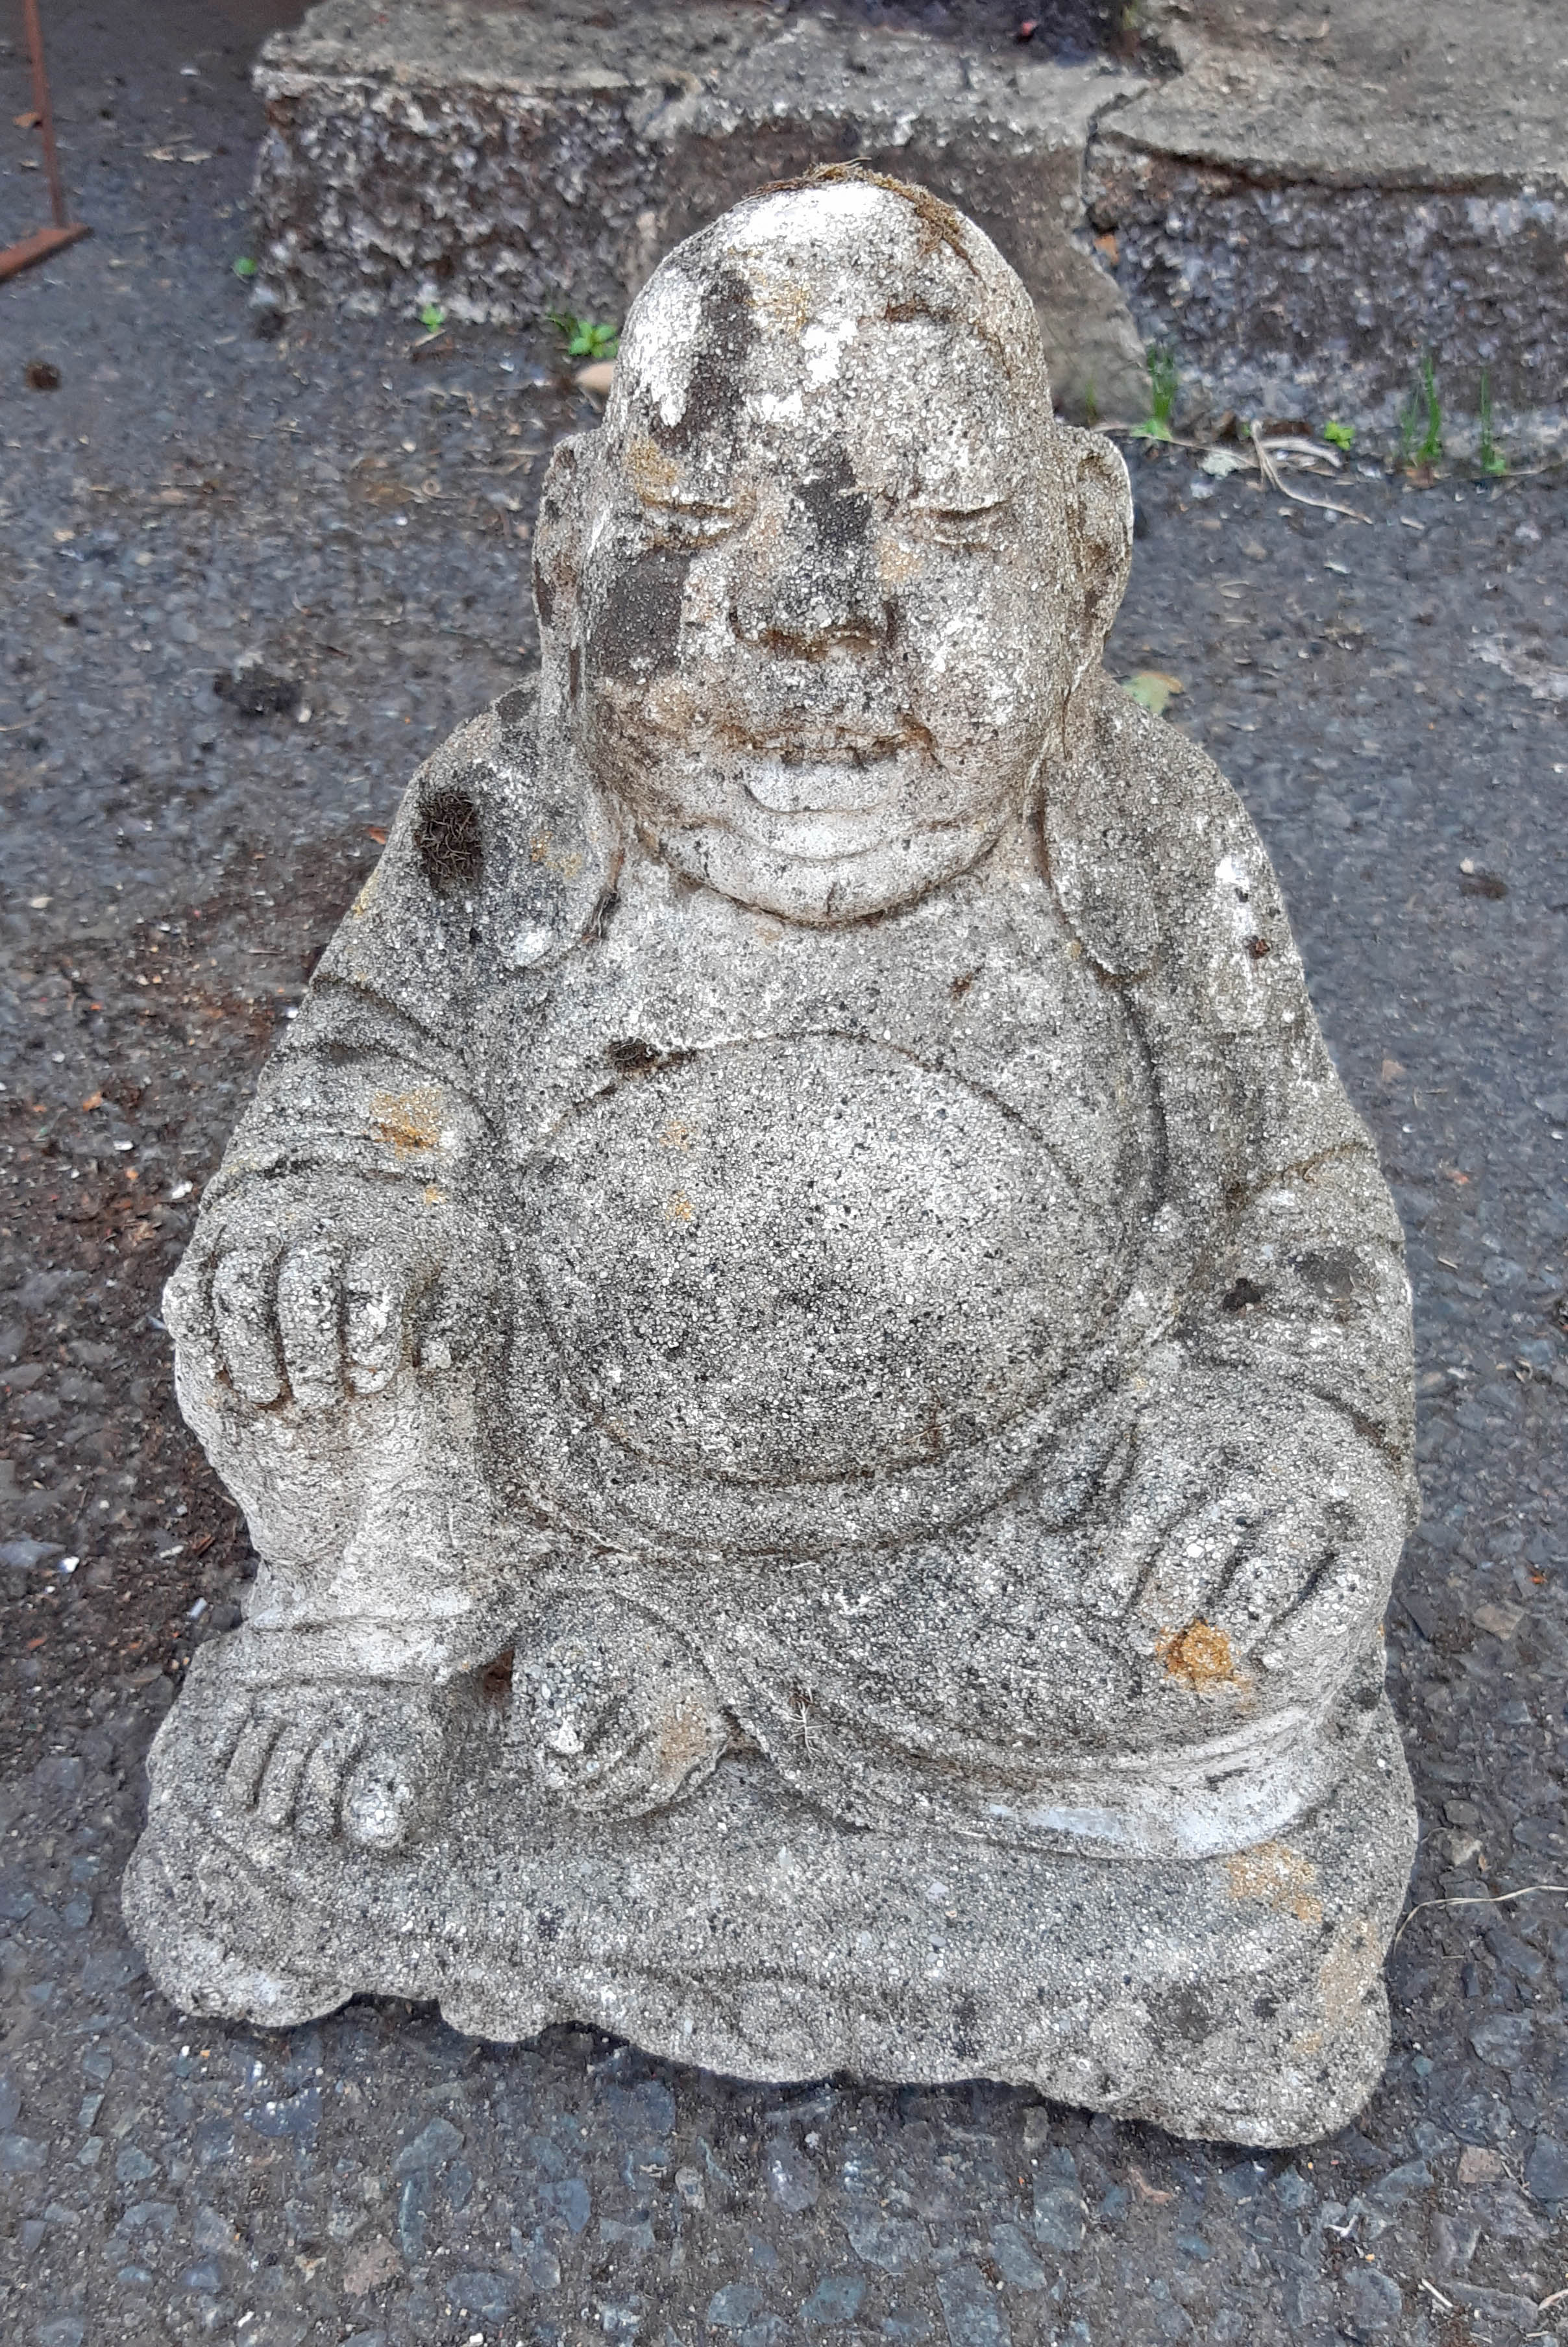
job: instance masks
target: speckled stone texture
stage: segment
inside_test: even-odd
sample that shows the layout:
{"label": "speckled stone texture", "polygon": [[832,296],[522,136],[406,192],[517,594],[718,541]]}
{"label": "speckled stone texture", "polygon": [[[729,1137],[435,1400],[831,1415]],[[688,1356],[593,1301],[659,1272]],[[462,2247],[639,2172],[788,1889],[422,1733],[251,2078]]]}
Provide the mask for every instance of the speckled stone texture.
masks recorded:
{"label": "speckled stone texture", "polygon": [[432,299],[456,318],[531,323],[553,308],[619,319],[662,252],[755,187],[846,156],[928,185],[980,223],[1021,273],[1038,304],[1056,395],[1071,411],[1137,416],[1147,396],[1143,348],[1122,295],[1091,243],[1081,188],[1085,138],[1099,115],[1144,87],[1139,76],[1102,63],[1058,64],[1039,48],[967,44],[825,16],[703,1],[609,14],[593,0],[520,0],[492,9],[447,0],[325,0],[267,44],[257,70],[269,117],[256,178],[263,288],[289,304],[323,296],[358,311],[413,313]]}
{"label": "speckled stone texture", "polygon": [[1249,412],[1315,417],[1334,411],[1391,428],[1424,352],[1437,364],[1450,446],[1473,446],[1484,368],[1492,400],[1537,439],[1560,447],[1568,426],[1568,183],[1562,131],[1568,103],[1568,55],[1559,17],[1537,0],[1498,0],[1483,10],[1452,0],[1401,10],[1377,0],[1338,0],[1333,9],[1259,8],[1250,0],[1208,0],[1201,9],[1161,0],[1143,21],[1181,69],[1097,121],[1085,164],[1092,223],[1114,241],[1116,278],[1144,335],[1175,353],[1189,395]]}
{"label": "speckled stone texture", "polygon": [[192,2009],[282,2023],[373,1986],[437,1996],[458,2025],[507,2036],[574,2013],[666,2052],[753,2075],[1002,2076],[1193,2133],[1283,2144],[1342,2124],[1376,2084],[1388,2037],[1380,1965],[1414,1848],[1411,1795],[1382,1688],[1382,1612],[1413,1501],[1409,1296],[1393,1204],[1317,1034],[1273,873],[1245,813],[1207,758],[1122,696],[1099,668],[1131,557],[1131,497],[1110,445],[1053,421],[1032,302],[980,232],[923,191],[843,169],[740,206],[664,262],[634,310],[604,427],[557,452],[536,542],[543,676],[460,732],[424,768],[231,1149],[167,1298],[182,1408],[247,1513],[261,1562],[242,1631],[205,1651],[153,1754],[153,1814],[127,1884],[128,1914],[168,1993]]}

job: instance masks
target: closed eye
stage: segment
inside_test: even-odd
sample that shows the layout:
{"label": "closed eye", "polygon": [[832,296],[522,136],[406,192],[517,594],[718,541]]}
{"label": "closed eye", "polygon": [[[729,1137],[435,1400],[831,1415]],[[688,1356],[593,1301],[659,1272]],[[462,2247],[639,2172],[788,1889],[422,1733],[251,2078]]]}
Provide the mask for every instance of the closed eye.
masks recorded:
{"label": "closed eye", "polygon": [[699,545],[717,539],[734,528],[742,517],[742,507],[737,500],[708,500],[677,498],[644,498],[641,502],[658,538],[666,543]]}
{"label": "closed eye", "polygon": [[963,545],[983,543],[1009,507],[1009,499],[999,498],[973,504],[947,506],[927,505],[917,509],[940,542]]}

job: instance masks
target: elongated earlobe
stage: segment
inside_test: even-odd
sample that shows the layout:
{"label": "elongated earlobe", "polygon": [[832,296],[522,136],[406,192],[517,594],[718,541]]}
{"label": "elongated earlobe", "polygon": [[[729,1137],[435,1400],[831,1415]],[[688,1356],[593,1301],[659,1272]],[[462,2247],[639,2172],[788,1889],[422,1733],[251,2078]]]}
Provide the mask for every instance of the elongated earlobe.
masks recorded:
{"label": "elongated earlobe", "polygon": [[551,629],[559,608],[571,604],[577,589],[589,435],[579,435],[559,442],[552,454],[542,487],[534,540],[533,593],[542,637]]}
{"label": "elongated earlobe", "polygon": [[1112,443],[1101,434],[1059,424],[1055,429],[1064,479],[1067,532],[1077,576],[1078,598],[1073,620],[1069,692],[1072,693],[1098,664],[1127,584],[1131,566],[1133,515],[1131,486],[1124,460]]}

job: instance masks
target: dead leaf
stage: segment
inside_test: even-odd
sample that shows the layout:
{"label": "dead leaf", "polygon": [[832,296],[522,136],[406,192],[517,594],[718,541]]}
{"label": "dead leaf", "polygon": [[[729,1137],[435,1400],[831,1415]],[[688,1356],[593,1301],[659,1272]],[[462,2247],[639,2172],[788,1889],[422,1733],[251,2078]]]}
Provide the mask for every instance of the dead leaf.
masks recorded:
{"label": "dead leaf", "polygon": [[1140,671],[1125,681],[1123,688],[1132,698],[1156,716],[1163,715],[1171,698],[1185,690],[1181,680],[1167,672],[1153,671]]}
{"label": "dead leaf", "polygon": [[1150,2185],[1139,2168],[1130,2162],[1128,2171],[1129,2178],[1139,2198],[1159,2206],[1168,2205],[1177,2198],[1173,2190],[1155,2188]]}
{"label": "dead leaf", "polygon": [[80,1102],[81,1110],[85,1112],[94,1111],[103,1104],[104,1096],[101,1090],[93,1092]]}
{"label": "dead leaf", "polygon": [[1385,1057],[1381,1065],[1381,1081],[1386,1083],[1390,1082],[1407,1072],[1402,1064],[1393,1058]]}
{"label": "dead leaf", "polygon": [[15,126],[26,130],[39,128],[43,118],[36,110],[28,110],[13,117]]}

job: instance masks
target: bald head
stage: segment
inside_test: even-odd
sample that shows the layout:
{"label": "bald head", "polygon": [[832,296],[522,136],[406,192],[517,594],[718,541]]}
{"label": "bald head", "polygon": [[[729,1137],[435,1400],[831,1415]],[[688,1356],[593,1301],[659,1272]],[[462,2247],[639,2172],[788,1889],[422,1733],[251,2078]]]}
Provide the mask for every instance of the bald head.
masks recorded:
{"label": "bald head", "polygon": [[[667,257],[632,306],[602,433],[581,455],[575,493],[541,528],[542,614],[555,569],[577,587],[574,725],[590,764],[661,852],[693,877],[797,919],[842,921],[904,901],[978,858],[1031,788],[1083,636],[1078,441],[1054,426],[1035,312],[1020,281],[980,231],[927,193],[845,169],[752,198]],[[1112,504],[1126,502],[1119,458],[1104,475]]]}

